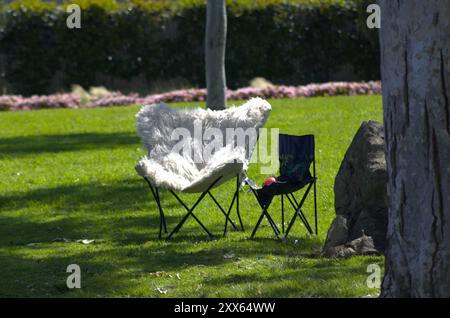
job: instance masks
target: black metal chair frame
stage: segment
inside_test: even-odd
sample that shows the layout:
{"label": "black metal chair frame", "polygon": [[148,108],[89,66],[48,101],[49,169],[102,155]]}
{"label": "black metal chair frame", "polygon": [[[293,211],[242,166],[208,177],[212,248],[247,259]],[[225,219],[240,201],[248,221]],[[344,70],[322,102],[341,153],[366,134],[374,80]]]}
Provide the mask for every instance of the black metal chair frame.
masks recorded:
{"label": "black metal chair frame", "polygon": [[[316,171],[315,160],[315,152],[314,150],[312,163],[313,171],[312,180],[304,185],[302,188],[307,187],[299,203],[293,193],[300,191],[301,189],[291,193],[281,194],[281,205],[282,229],[281,233],[273,219],[268,212],[268,205],[262,204],[260,197],[254,187],[250,186],[250,188],[262,210],[262,212],[254,228],[250,237],[253,239],[264,217],[266,217],[273,231],[278,239],[280,239],[280,234],[283,234],[285,239],[287,237],[293,226],[297,217],[301,220],[310,234],[315,234],[302,210],[302,207],[312,187],[313,187],[314,197],[314,211],[315,233],[317,236],[318,232],[317,201]],[[290,221],[285,232],[285,220],[284,197],[285,195],[292,206],[295,212]]]}
{"label": "black metal chair frame", "polygon": [[254,238],[255,234],[261,223],[263,218],[266,217],[271,227],[278,239],[280,239],[279,235],[280,231],[276,225],[276,224],[268,212],[268,206],[267,206],[262,203],[258,194],[254,188],[250,187],[250,188],[262,210],[262,212],[254,228],[250,237],[252,239]]}
{"label": "black metal chair frame", "polygon": [[[216,199],[211,192],[211,190],[223,176],[221,176],[214,180],[206,190],[202,192],[191,208],[189,208],[173,190],[168,190],[186,210],[187,212],[173,230],[167,235],[166,239],[171,239],[174,234],[178,232],[189,217],[190,215],[210,237],[214,236],[205,226],[193,212],[198,205],[205,197],[207,195],[209,195],[225,217],[225,222],[223,236],[227,235],[226,234],[229,222],[235,230],[238,230],[236,224],[231,220],[230,215],[235,203],[236,205],[236,210],[242,232],[244,231],[244,227],[240,213],[239,206],[239,191],[241,184],[239,176],[238,174],[236,177],[236,189],[227,212],[225,210]],[[152,193],[158,208],[160,217],[159,232],[158,238],[161,240],[163,228],[166,235],[168,232],[164,212],[161,201],[159,190],[154,184],[153,186],[148,178],[144,177]]]}

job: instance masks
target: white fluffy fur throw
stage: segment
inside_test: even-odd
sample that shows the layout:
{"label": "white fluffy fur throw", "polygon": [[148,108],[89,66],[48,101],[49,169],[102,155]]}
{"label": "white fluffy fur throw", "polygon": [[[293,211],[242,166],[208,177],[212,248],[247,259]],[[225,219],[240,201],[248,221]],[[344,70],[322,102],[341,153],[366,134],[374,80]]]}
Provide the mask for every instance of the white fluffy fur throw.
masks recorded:
{"label": "white fluffy fur throw", "polygon": [[[256,143],[256,139],[247,139],[247,143],[243,145],[236,145],[233,140],[227,140],[228,128],[241,128],[245,131],[249,128],[257,132],[264,124],[271,110],[270,103],[260,98],[253,98],[240,107],[233,106],[224,110],[216,111],[201,108],[183,109],[172,108],[162,103],[158,104],[143,106],[137,115],[137,129],[145,146],[149,151],[147,156],[140,160],[136,168],[139,174],[146,177],[156,186],[182,192],[204,192],[219,176],[223,176],[215,187],[245,171]],[[219,147],[209,155],[213,142],[220,143]],[[222,134],[223,140],[217,139],[216,134]],[[208,132],[213,133],[214,137],[209,136]],[[180,152],[180,143],[183,147]]]}

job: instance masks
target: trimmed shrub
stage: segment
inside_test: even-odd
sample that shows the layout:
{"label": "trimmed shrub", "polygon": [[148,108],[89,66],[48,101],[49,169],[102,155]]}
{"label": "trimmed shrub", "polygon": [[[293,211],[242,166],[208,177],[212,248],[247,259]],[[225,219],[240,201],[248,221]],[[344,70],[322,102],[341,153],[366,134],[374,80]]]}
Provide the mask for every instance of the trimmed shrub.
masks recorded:
{"label": "trimmed shrub", "polygon": [[[3,20],[0,24],[0,55],[2,59],[4,78],[13,87],[13,91],[24,95],[49,93],[52,81],[57,77],[61,89],[67,89],[73,82],[86,87],[109,84],[101,81],[106,77],[129,80],[141,74],[149,81],[177,78],[185,78],[195,86],[204,87],[204,55],[205,1],[198,0],[168,1],[132,0],[120,3],[115,0],[93,0],[69,1],[82,5],[82,29],[67,29],[66,23],[67,14],[62,6],[37,0],[14,1],[3,10]],[[230,88],[245,86],[252,77],[263,76],[278,84],[293,85],[328,81],[343,68],[357,75],[359,80],[379,79],[379,53],[377,32],[365,26],[366,17],[365,8],[370,0],[330,0],[326,1],[306,0],[235,0],[228,2],[228,28],[226,62],[227,82]]]}

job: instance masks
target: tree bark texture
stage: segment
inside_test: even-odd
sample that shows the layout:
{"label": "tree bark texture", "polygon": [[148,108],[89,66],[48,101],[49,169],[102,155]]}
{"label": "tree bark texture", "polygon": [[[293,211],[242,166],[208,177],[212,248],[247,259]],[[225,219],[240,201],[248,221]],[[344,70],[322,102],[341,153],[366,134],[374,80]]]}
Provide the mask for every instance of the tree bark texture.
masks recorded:
{"label": "tree bark texture", "polygon": [[380,31],[383,98],[387,168],[388,173],[389,219],[387,238],[388,244],[386,253],[385,276],[382,286],[381,297],[450,297],[450,110],[449,106],[450,86],[449,52],[450,40],[450,0],[378,0],[381,7],[381,27]]}
{"label": "tree bark texture", "polygon": [[207,0],[207,17],[205,41],[205,59],[206,71],[207,97],[207,107],[213,109],[226,109],[226,86],[225,63],[226,34],[227,30],[227,20],[225,0]]}

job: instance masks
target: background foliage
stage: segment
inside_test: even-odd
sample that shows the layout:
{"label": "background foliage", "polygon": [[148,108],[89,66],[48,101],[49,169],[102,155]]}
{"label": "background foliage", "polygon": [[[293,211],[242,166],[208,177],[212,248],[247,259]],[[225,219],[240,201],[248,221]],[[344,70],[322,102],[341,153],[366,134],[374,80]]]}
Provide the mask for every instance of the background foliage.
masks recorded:
{"label": "background foliage", "polygon": [[[205,20],[205,1],[196,0],[166,1],[133,0],[122,2],[114,0],[91,0],[69,1],[82,7],[82,29],[67,29],[65,6],[39,0],[22,0],[12,2],[2,9],[2,21],[0,25],[0,57],[2,61],[2,76],[12,87],[13,92],[26,95],[49,93],[51,81],[57,78],[61,88],[68,88],[73,82],[85,86],[100,85],[99,74],[128,81],[139,75],[144,76],[150,82],[162,79],[181,78],[186,79],[195,86],[204,87],[203,47]],[[326,1],[302,0],[291,1],[275,0],[228,0],[228,31],[226,65],[228,86],[234,88],[247,85],[249,79],[258,76],[263,76],[278,84],[295,85],[340,79],[335,77],[343,67],[351,70],[361,80],[379,79],[379,53],[377,32],[365,26],[367,0],[330,0]]]}

